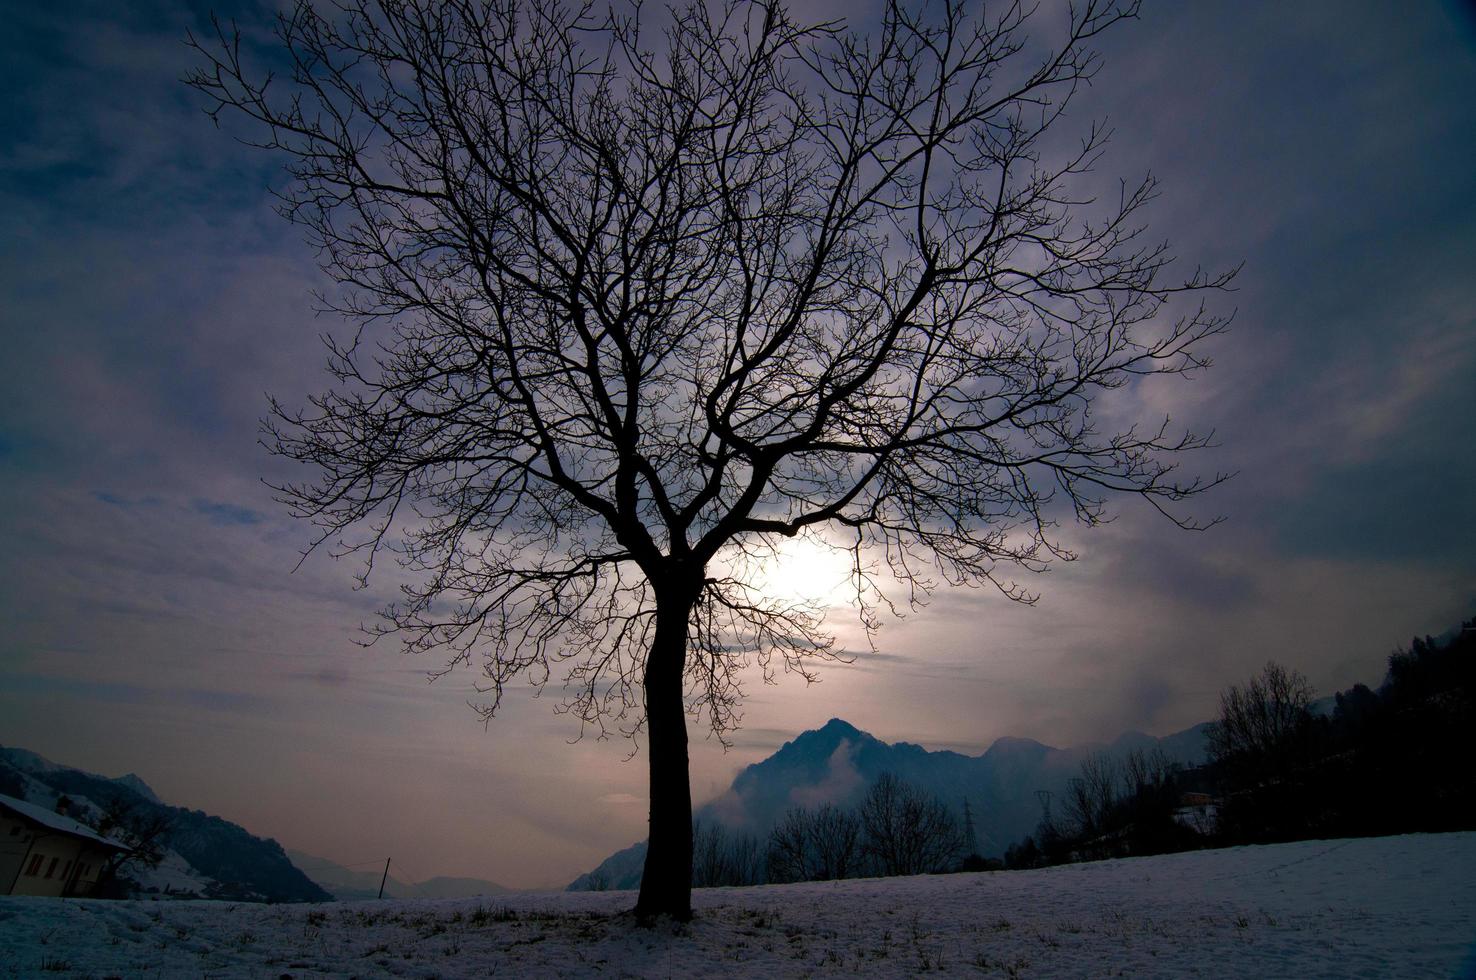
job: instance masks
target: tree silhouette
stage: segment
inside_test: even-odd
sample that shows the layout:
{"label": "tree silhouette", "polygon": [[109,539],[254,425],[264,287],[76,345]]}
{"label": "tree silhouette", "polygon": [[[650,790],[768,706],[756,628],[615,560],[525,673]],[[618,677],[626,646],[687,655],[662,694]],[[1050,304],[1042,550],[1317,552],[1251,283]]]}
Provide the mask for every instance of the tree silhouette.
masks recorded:
{"label": "tree silhouette", "polygon": [[1308,727],[1312,719],[1311,708],[1314,693],[1304,674],[1269,661],[1259,674],[1242,686],[1234,684],[1221,693],[1220,718],[1208,730],[1208,746],[1213,759],[1257,774],[1260,779],[1282,779],[1301,759]]}
{"label": "tree silhouette", "polygon": [[698,821],[694,823],[693,872],[693,887],[727,887],[763,884],[767,852],[762,841],[749,834],[727,830],[718,822],[702,823]]}
{"label": "tree silhouette", "polygon": [[966,842],[957,821],[942,802],[916,786],[886,771],[871,785],[859,808],[859,820],[863,834],[862,852],[871,860],[875,872],[884,876],[913,875],[952,869],[965,854]]}
{"label": "tree silhouette", "polygon": [[351,338],[328,342],[332,386],[299,411],[273,401],[265,443],[312,474],[277,489],[334,555],[361,555],[365,573],[391,548],[411,579],[381,626],[411,649],[483,666],[489,716],[513,678],[562,684],[581,728],[646,736],[650,776],[649,848],[637,913],[689,916],[692,834],[686,724],[691,711],[720,735],[737,724],[744,671],[812,673],[816,660],[841,658],[814,605],[760,591],[758,574],[783,538],[803,535],[851,551],[851,594],[868,631],[896,601],[918,601],[939,583],[995,586],[1012,599],[1033,600],[1008,574],[1071,556],[1050,532],[1061,515],[1097,524],[1112,494],[1138,495],[1161,509],[1215,482],[1177,477],[1174,457],[1206,440],[1160,423],[1100,426],[1098,397],[1145,374],[1184,374],[1205,364],[1201,343],[1225,324],[1197,303],[1175,319],[1160,311],[1173,294],[1223,286],[1229,275],[1166,279],[1167,247],[1145,240],[1141,211],[1155,193],[1152,179],[1124,185],[1114,201],[1091,202],[1082,183],[1109,134],[1089,125],[1066,154],[1045,138],[1100,63],[1090,43],[1137,4],[1083,0],[1049,49],[1025,37],[1029,6],[885,2],[866,31],[797,23],[777,0],[739,0],[671,9],[654,45],[637,12],[508,0],[404,5],[348,0],[328,7],[301,2],[278,22],[278,42],[260,54],[233,29],[195,43],[204,60],[187,80],[256,144],[284,154],[291,177],[281,210],[306,228],[336,286],[323,302],[359,325]]}
{"label": "tree silhouette", "polygon": [[791,808],[770,832],[768,858],[771,880],[777,882],[818,881],[843,879],[857,873],[861,851],[861,825],[856,814],[828,802],[815,809]]}
{"label": "tree silhouette", "polygon": [[1121,773],[1116,762],[1105,753],[1092,752],[1082,761],[1078,775],[1069,780],[1065,803],[1066,812],[1076,837],[1085,840],[1104,831],[1117,798],[1117,784]]}
{"label": "tree silhouette", "polygon": [[131,890],[137,890],[137,884],[125,881],[128,872],[157,868],[166,855],[166,840],[174,826],[174,821],[167,811],[146,806],[138,799],[120,793],[103,800],[94,827],[99,835],[124,843],[128,849],[114,852],[101,867],[94,889],[99,896],[123,897]]}

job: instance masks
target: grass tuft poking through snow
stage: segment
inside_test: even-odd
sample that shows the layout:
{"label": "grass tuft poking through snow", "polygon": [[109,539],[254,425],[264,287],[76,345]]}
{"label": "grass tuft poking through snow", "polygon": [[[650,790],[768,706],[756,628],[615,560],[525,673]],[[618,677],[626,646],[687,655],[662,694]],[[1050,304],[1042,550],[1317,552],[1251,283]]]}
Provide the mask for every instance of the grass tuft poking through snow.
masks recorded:
{"label": "grass tuft poking through snow", "polygon": [[761,974],[767,978],[858,974],[872,976],[962,975],[1004,977],[1121,976],[1476,977],[1476,832],[1285,844],[1102,862],[1027,872],[995,872],[698,891],[693,922],[638,929],[631,913],[633,893],[532,893],[501,896],[495,905],[474,898],[267,906],[198,901],[146,902],[0,898],[0,978],[120,976],[246,978],[547,976],[684,977]]}

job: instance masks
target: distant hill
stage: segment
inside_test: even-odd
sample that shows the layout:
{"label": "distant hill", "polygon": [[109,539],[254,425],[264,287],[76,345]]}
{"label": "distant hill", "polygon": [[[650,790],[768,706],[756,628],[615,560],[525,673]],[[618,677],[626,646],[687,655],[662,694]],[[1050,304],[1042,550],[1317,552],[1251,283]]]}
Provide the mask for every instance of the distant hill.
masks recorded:
{"label": "distant hill", "polygon": [[[334,899],[346,901],[377,898],[384,865],[381,861],[371,870],[351,870],[326,859],[289,848],[286,853],[291,862],[309,878],[332,895]],[[409,886],[391,874],[385,883],[384,895],[397,898],[413,897],[414,893]]]}
{"label": "distant hill", "polygon": [[[327,859],[290,849],[287,854],[295,866],[334,897],[344,901],[377,898],[384,866],[381,862],[375,869],[363,870],[346,868]],[[497,883],[477,878],[451,877],[434,877],[418,883],[408,883],[396,877],[391,863],[391,873],[384,886],[384,896],[395,898],[463,898],[506,893],[511,890]]]}
{"label": "distant hill", "polygon": [[196,810],[166,805],[142,779],[133,773],[115,779],[57,764],[29,750],[0,746],[0,792],[52,809],[63,796],[71,802],[72,812],[85,822],[100,816],[103,809],[117,800],[141,816],[164,815],[171,825],[161,839],[166,854],[158,868],[131,872],[140,892],[249,901],[292,902],[329,900],[332,896],[296,869],[278,842],[257,837],[230,821]]}
{"label": "distant hill", "polygon": [[613,854],[593,870],[578,877],[566,889],[570,891],[596,891],[633,889],[639,887],[642,877],[647,845],[644,840]]}
{"label": "distant hill", "polygon": [[[1042,792],[1059,801],[1084,760],[1093,751],[1120,758],[1131,751],[1161,749],[1170,761],[1189,766],[1202,764],[1206,757],[1206,724],[1161,738],[1137,732],[1126,732],[1109,745],[1091,745],[1060,749],[1029,739],[1002,737],[980,756],[970,756],[950,751],[931,751],[910,743],[886,743],[837,717],[819,729],[803,732],[768,758],[741,771],[726,793],[694,810],[695,820],[718,822],[730,830],[765,835],[790,807],[814,807],[826,802],[848,807],[858,804],[868,788],[882,773],[891,772],[935,795],[961,815],[964,800],[968,799],[982,855],[994,857],[1035,829],[1042,817]],[[573,890],[634,888],[639,884],[645,851],[644,841],[615,854],[569,886]]]}

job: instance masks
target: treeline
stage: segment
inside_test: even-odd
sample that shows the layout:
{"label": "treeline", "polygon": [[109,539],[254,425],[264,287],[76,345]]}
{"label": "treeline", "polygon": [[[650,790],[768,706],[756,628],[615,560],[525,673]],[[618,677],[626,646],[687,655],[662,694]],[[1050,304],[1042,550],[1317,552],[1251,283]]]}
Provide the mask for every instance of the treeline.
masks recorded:
{"label": "treeline", "polygon": [[1360,684],[1337,694],[1329,716],[1310,711],[1310,692],[1302,675],[1272,665],[1252,684],[1226,692],[1222,699],[1222,717],[1212,742],[1213,766],[1210,775],[1221,789],[1219,833],[1229,843],[1254,843],[1313,837],[1363,836],[1476,828],[1476,768],[1471,765],[1470,746],[1476,743],[1476,622],[1473,618],[1448,642],[1416,637],[1408,648],[1390,654],[1387,675],[1377,691]]}
{"label": "treeline", "polygon": [[[814,808],[792,807],[766,836],[735,832],[715,822],[694,824],[693,887],[702,888],[945,872],[986,867],[989,863],[971,853],[972,843],[968,829],[941,800],[893,774],[885,773],[872,784],[859,806],[846,808],[827,803]],[[597,875],[589,883],[593,890],[608,886]]]}
{"label": "treeline", "polygon": [[[1320,705],[1302,673],[1271,661],[1256,677],[1222,692],[1219,719],[1209,728],[1209,762],[1189,769],[1172,762],[1159,750],[1089,755],[1063,794],[1039,793],[1043,815],[1035,832],[1007,849],[1002,862],[982,858],[974,852],[972,828],[938,798],[888,772],[878,779],[854,809],[831,804],[790,810],[767,835],[736,832],[712,821],[694,826],[694,888],[1045,866],[1070,862],[1299,839],[1476,829],[1476,766],[1471,766],[1469,745],[1476,744],[1476,623],[1473,618],[1445,642],[1426,636],[1389,655],[1386,677],[1376,690],[1359,683]],[[590,888],[609,887],[593,875]]]}
{"label": "treeline", "polygon": [[1377,691],[1361,684],[1335,695],[1331,712],[1314,711],[1313,691],[1302,673],[1273,662],[1245,684],[1232,686],[1221,695],[1219,720],[1209,729],[1209,764],[1188,770],[1169,765],[1159,756],[1131,755],[1120,763],[1099,755],[1088,758],[1063,801],[1043,795],[1043,818],[1036,832],[1007,850],[1005,864],[1015,868],[1185,849],[1327,837],[1363,836],[1476,828],[1476,768],[1470,764],[1469,746],[1476,743],[1476,622],[1474,618],[1443,644],[1428,636],[1389,656],[1387,675]]}
{"label": "treeline", "polygon": [[1186,784],[1184,771],[1156,749],[1150,752],[1135,750],[1119,760],[1105,754],[1089,755],[1061,800],[1042,792],[1043,817],[1035,834],[1008,848],[1003,863],[1008,868],[1027,868],[1078,861],[1172,852],[1200,846],[1202,836],[1190,822],[1181,818],[1180,810]]}

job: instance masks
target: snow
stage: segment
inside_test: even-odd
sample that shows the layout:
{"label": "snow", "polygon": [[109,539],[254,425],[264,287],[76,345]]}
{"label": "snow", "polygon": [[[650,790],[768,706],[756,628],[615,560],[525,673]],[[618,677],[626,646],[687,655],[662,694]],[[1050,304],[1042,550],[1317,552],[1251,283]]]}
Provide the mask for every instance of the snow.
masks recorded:
{"label": "snow", "polygon": [[902,977],[930,971],[972,976],[1476,977],[1476,832],[1294,843],[1101,862],[1035,871],[968,874],[697,891],[693,923],[639,930],[628,915],[632,893],[516,893],[489,899],[407,900],[268,906],[195,901],[117,902],[0,897],[0,977],[66,976],[261,977],[451,977],[501,975],[715,976],[760,974],[767,978],[849,974]]}
{"label": "snow", "polygon": [[152,889],[157,892],[166,892],[199,895],[206,894],[214,880],[196,869],[173,849],[166,849],[159,865],[153,868],[129,868],[124,870],[127,875],[137,880],[140,888],[145,890]]}
{"label": "snow", "polygon": [[21,815],[35,823],[55,831],[100,845],[112,852],[132,850],[128,846],[99,834],[91,828],[77,821],[48,809],[8,795],[0,795],[0,807]]}

